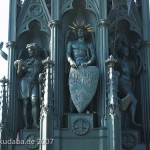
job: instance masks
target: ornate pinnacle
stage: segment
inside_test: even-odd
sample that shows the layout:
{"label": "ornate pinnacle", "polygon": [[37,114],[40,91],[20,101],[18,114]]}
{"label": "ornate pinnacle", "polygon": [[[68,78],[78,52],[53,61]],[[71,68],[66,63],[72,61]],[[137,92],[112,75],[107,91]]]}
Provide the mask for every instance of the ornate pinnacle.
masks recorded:
{"label": "ornate pinnacle", "polygon": [[109,67],[114,67],[116,62],[117,62],[117,58],[116,60],[111,54],[110,57],[110,58],[105,61],[106,63],[106,65],[107,63]]}

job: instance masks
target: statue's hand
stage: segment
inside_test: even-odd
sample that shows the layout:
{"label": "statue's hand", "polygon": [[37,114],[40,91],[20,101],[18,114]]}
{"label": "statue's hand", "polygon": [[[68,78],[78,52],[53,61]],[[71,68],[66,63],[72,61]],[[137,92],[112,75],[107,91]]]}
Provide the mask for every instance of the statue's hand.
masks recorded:
{"label": "statue's hand", "polygon": [[17,73],[20,77],[26,72],[27,68],[27,67],[23,60],[22,59],[20,60],[16,60],[14,63],[15,66],[17,70]]}
{"label": "statue's hand", "polygon": [[82,62],[81,67],[87,67],[88,65],[88,63],[83,63]]}
{"label": "statue's hand", "polygon": [[3,47],[3,42],[0,42],[0,51]]}
{"label": "statue's hand", "polygon": [[48,64],[53,65],[54,65],[54,63],[51,59],[50,61],[50,57],[47,57],[47,59],[43,60],[42,63],[44,65]]}
{"label": "statue's hand", "polygon": [[14,65],[17,69],[18,67],[18,61],[17,59],[14,63]]}
{"label": "statue's hand", "polygon": [[70,66],[74,68],[77,68],[77,66],[75,62],[74,61],[70,61]]}
{"label": "statue's hand", "polygon": [[14,63],[14,64],[18,71],[25,70],[26,69],[26,65],[21,58],[20,60],[16,60]]}
{"label": "statue's hand", "polygon": [[25,66],[25,64],[24,64],[22,59],[20,60],[16,60],[14,63],[14,64],[16,68],[21,68]]}

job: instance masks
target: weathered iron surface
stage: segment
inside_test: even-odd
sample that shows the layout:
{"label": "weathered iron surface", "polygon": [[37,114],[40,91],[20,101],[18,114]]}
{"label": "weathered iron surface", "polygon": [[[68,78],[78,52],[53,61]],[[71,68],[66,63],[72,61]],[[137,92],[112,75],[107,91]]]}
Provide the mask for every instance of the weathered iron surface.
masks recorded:
{"label": "weathered iron surface", "polygon": [[71,98],[78,112],[81,113],[83,112],[91,101],[96,91],[97,83],[98,83],[99,73],[98,68],[95,66],[89,66],[87,67],[80,67],[77,69],[72,68],[70,69],[69,80],[69,86],[70,90]]}

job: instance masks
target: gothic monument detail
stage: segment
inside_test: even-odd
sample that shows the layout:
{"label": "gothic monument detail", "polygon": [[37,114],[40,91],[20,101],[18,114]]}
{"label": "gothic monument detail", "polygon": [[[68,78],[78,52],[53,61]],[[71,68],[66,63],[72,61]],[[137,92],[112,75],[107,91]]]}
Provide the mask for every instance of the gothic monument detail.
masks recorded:
{"label": "gothic monument detail", "polygon": [[73,30],[77,37],[77,40],[73,41],[69,41],[67,47],[67,59],[70,64],[71,67],[69,77],[69,87],[72,101],[76,108],[79,113],[82,113],[86,108],[91,101],[96,91],[97,83],[98,85],[99,72],[97,67],[95,66],[90,66],[95,62],[96,56],[95,52],[95,48],[93,44],[86,41],[85,38],[87,32],[91,32],[92,31],[92,27],[91,29],[90,25],[85,25],[83,21],[82,25],[77,24],[73,23],[73,26],[70,26]]}
{"label": "gothic monument detail", "polygon": [[[39,74],[42,73],[44,65],[45,64],[48,62],[48,59],[44,60],[40,57],[40,50],[39,46],[35,43],[30,43],[29,45],[28,43],[26,47],[28,51],[29,58],[25,60],[16,60],[14,63],[15,66],[17,70],[17,73],[20,78],[20,89],[21,97],[23,101],[23,116],[25,127],[25,129],[34,128],[39,128],[39,120],[40,106],[39,87]],[[32,124],[30,123],[33,122]]]}

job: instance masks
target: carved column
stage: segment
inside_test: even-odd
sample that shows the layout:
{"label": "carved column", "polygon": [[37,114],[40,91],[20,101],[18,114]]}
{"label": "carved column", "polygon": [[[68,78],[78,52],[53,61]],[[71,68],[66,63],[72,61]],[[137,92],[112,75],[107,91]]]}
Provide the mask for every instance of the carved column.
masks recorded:
{"label": "carved column", "polygon": [[[50,45],[50,55],[51,59],[54,63],[54,65],[50,71],[52,75],[53,89],[54,110],[54,136],[60,137],[60,128],[61,118],[60,120],[61,114],[61,107],[62,107],[61,103],[63,102],[62,93],[63,92],[61,92],[63,88],[60,86],[62,81],[61,74],[62,76],[61,67],[61,52],[63,51],[59,51],[59,36],[62,36],[60,35],[59,34],[59,18],[60,14],[59,12],[60,4],[60,0],[51,0],[51,19],[53,19],[49,21],[49,26],[51,30]],[[55,140],[54,147],[54,149],[60,149],[60,138],[57,139],[59,140]]]}
{"label": "carved column", "polygon": [[14,1],[10,0],[9,1],[9,24],[8,37],[8,41],[16,41],[16,19],[17,15],[16,17],[17,13],[16,15],[17,11],[16,12],[17,8],[17,0],[12,0]]}
{"label": "carved column", "polygon": [[51,18],[54,20],[59,20],[59,13],[60,3],[59,5],[60,1],[61,0],[51,0],[51,9],[52,7],[51,12]]}
{"label": "carved column", "polygon": [[9,19],[8,36],[8,44],[7,42],[6,46],[8,49],[8,79],[10,83],[9,87],[8,88],[8,100],[9,106],[8,111],[9,119],[8,125],[9,123],[9,128],[12,133],[11,138],[15,139],[16,134],[17,130],[16,118],[17,108],[17,102],[16,95],[17,93],[15,89],[16,89],[16,71],[14,67],[15,55],[16,57],[15,50],[16,32],[16,21],[17,13],[16,15],[17,5],[17,0],[11,1],[13,0],[9,0]]}
{"label": "carved column", "polygon": [[114,56],[110,56],[110,58],[105,62],[108,64],[109,76],[109,86],[108,91],[109,89],[108,96],[107,113],[108,131],[108,135],[109,139],[108,140],[109,144],[109,149],[112,150],[122,150],[121,143],[121,116],[118,103],[118,98],[117,94],[118,86],[118,77],[119,73],[115,71],[114,72],[114,68],[116,61],[113,57]]}
{"label": "carved column", "polygon": [[60,58],[58,42],[58,29],[59,21],[57,20],[52,20],[49,22],[49,26],[51,30],[51,34],[50,49],[51,50],[50,53],[50,58],[54,63],[55,65],[50,69],[51,75],[52,84],[54,100],[55,114],[56,116],[57,114],[57,119],[55,121],[55,127],[60,127],[59,112],[59,106],[60,106],[59,102],[61,101],[60,99],[59,92],[60,88],[59,85],[61,81],[60,78],[61,74],[60,69]]}
{"label": "carved column", "polygon": [[[50,71],[51,73],[52,87],[53,91],[54,109],[54,118],[55,116],[54,123],[54,136],[60,137],[60,131],[62,120],[63,113],[62,110],[63,110],[62,108],[63,104],[62,104],[64,100],[63,99],[63,77],[62,64],[63,66],[62,59],[62,50],[60,50],[59,43],[59,25],[60,25],[58,20],[52,20],[49,22],[49,26],[51,30],[50,51],[50,59],[54,62],[54,66],[52,67]],[[60,138],[57,140],[55,140],[55,146],[58,148],[60,148]]]}
{"label": "carved column", "polygon": [[[52,95],[52,88],[50,80],[50,66],[48,63],[46,67],[46,72],[42,74],[41,73],[42,83],[40,84],[44,84],[41,86],[44,86],[44,91],[40,91],[44,93],[44,99],[41,99],[42,103],[41,107],[40,120],[40,141],[43,141],[43,143],[40,143],[39,148],[41,150],[49,150],[49,149],[53,150],[53,144],[51,143],[54,135],[53,136],[54,122],[53,120],[54,118],[53,114],[54,115],[53,111],[54,103]],[[44,144],[45,141],[48,144]]]}
{"label": "carved column", "polygon": [[8,89],[8,100],[9,106],[8,110],[9,118],[9,127],[12,132],[12,138],[15,138],[17,125],[16,124],[17,105],[17,101],[16,94],[17,94],[16,89],[15,87],[17,86],[16,79],[16,71],[14,67],[15,55],[15,42],[11,41],[9,41],[6,45],[6,46],[8,49],[8,61],[9,59],[8,66],[8,79],[10,83]]}
{"label": "carved column", "polygon": [[98,39],[101,39],[97,42],[99,42],[97,49],[97,61],[100,73],[100,81],[99,92],[98,107],[99,105],[98,111],[99,117],[100,115],[99,123],[102,127],[106,127],[106,107],[107,91],[107,78],[106,73],[107,75],[107,69],[105,63],[105,61],[108,57],[108,21],[105,19],[101,19],[98,25],[98,32],[99,34]]}
{"label": "carved column", "polygon": [[[150,84],[149,86],[150,78],[150,44],[150,25],[149,27],[150,19],[150,1],[140,1],[142,2],[142,6],[143,22],[143,40],[141,53],[143,61],[144,61],[145,67],[145,68],[141,74],[140,79],[141,77],[141,97],[142,115],[142,124],[144,131],[145,139],[148,143],[150,140],[150,106]],[[149,149],[150,147],[146,148]]]}

